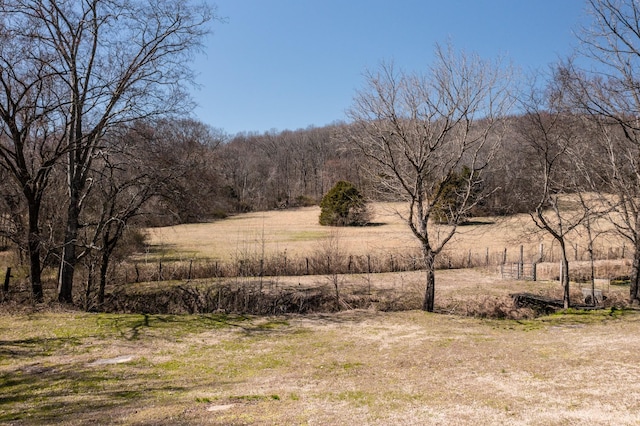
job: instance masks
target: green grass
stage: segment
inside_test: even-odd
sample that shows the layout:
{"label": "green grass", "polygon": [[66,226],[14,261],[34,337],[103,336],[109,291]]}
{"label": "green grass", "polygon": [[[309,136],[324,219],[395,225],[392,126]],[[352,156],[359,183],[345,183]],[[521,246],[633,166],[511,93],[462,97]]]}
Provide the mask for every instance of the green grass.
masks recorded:
{"label": "green grass", "polygon": [[[431,422],[496,424],[513,422],[524,424],[606,424],[614,417],[622,425],[640,421],[640,377],[634,372],[640,347],[640,313],[632,310],[606,310],[594,312],[571,311],[532,320],[484,320],[419,312],[380,313],[360,311],[312,316],[258,317],[219,315],[182,316],[45,313],[0,316],[0,424],[104,424],[308,424],[393,424],[409,418],[425,425]],[[116,359],[129,355],[132,360],[112,364],[95,362]],[[595,397],[598,401],[598,416],[590,411]]]}

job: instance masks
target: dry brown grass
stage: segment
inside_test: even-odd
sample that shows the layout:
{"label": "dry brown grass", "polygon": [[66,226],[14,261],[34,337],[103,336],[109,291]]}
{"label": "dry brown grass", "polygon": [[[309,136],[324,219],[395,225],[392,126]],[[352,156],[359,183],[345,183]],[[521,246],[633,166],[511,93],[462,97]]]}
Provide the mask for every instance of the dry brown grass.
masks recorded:
{"label": "dry brown grass", "polygon": [[[319,244],[326,239],[338,238],[342,253],[359,256],[368,254],[378,255],[419,250],[419,244],[399,214],[406,210],[406,203],[373,203],[373,226],[340,228],[329,228],[318,225],[319,207],[311,207],[289,210],[249,213],[210,223],[182,225],[148,230],[149,243],[161,253],[152,252],[145,255],[147,259],[155,259],[160,256],[176,259],[203,258],[225,260],[230,260],[249,255],[257,257],[286,253],[291,256],[309,256],[319,251]],[[474,264],[484,264],[488,250],[490,264],[495,265],[501,262],[506,248],[508,261],[516,261],[520,254],[520,245],[524,250],[525,260],[533,261],[538,258],[542,243],[546,261],[557,261],[559,257],[558,249],[549,236],[536,230],[527,214],[500,218],[474,218],[472,224],[459,227],[457,234],[447,246],[443,255],[459,262],[459,258],[468,258],[470,253]],[[596,242],[595,248],[598,259],[613,257],[622,253],[623,240],[613,234],[600,236]],[[577,240],[578,246],[570,249],[570,260],[575,260],[576,250],[578,259],[587,260],[586,245],[584,237],[576,234],[570,238],[574,245]],[[603,230],[608,226],[601,222],[599,228]]]}
{"label": "dry brown grass", "polygon": [[[2,338],[0,365],[0,422],[18,425],[44,424],[201,425],[335,425],[352,424],[375,425],[453,425],[484,424],[533,425],[607,424],[636,425],[640,423],[640,375],[636,366],[640,349],[640,315],[633,312],[610,312],[545,317],[534,320],[486,320],[413,311],[396,313],[349,311],[344,313],[301,316],[250,318],[213,315],[191,316],[94,315],[73,313],[0,315]],[[460,280],[471,286],[469,277],[440,276],[441,288]]]}
{"label": "dry brown grass", "polygon": [[[176,424],[231,425],[256,424],[340,425],[347,424],[384,425],[456,425],[479,424],[538,425],[607,424],[640,425],[640,374],[636,368],[640,351],[640,312],[612,309],[530,318],[526,311],[513,312],[508,294],[520,292],[554,295],[562,291],[555,281],[523,282],[500,280],[495,265],[484,269],[439,270],[436,274],[436,315],[419,311],[383,312],[376,308],[320,314],[253,317],[218,314],[172,316],[160,315],[91,314],[64,311],[34,312],[0,303],[0,422],[17,425],[68,424],[172,425]],[[152,231],[152,241],[173,251],[163,255],[232,258],[234,251],[286,251],[300,253],[316,250],[332,231],[318,226],[316,209],[242,215],[227,221]],[[493,223],[467,226],[452,244],[450,256],[467,255],[469,249],[516,251],[524,236],[531,239],[527,250],[536,255],[540,241],[532,237],[523,218],[511,218]],[[340,230],[340,243],[345,250],[385,251],[406,249],[416,243],[403,224],[385,206],[377,206],[379,226]],[[424,272],[409,272],[339,276],[340,287],[359,286],[413,296],[418,305],[424,288]],[[305,287],[332,285],[333,275],[271,278],[278,286]],[[606,291],[610,301],[624,300],[627,288],[611,285]],[[480,319],[487,316],[519,319]],[[613,267],[610,261],[601,268]]]}

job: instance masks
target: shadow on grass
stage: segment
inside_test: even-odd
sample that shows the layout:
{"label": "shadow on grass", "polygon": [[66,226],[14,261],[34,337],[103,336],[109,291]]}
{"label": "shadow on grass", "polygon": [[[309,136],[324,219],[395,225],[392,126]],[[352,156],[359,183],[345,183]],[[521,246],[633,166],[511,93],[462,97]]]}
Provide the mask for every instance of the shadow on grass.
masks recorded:
{"label": "shadow on grass", "polygon": [[63,338],[31,338],[16,340],[0,340],[0,358],[7,357],[11,359],[26,358],[31,358],[39,356],[47,356],[51,354],[55,351],[67,345],[75,345],[80,344],[80,338],[74,337],[67,337]]}
{"label": "shadow on grass", "polygon": [[288,326],[288,322],[281,317],[254,317],[243,315],[219,314],[174,315],[146,314],[137,315],[127,314],[110,316],[102,320],[110,323],[109,325],[115,329],[121,338],[132,341],[142,339],[148,334],[153,334],[154,339],[159,339],[173,340],[187,334],[203,332],[226,328],[233,328],[240,329],[245,333],[269,333],[277,330],[282,331],[283,327]]}
{"label": "shadow on grass", "polygon": [[[301,325],[291,326],[288,321],[301,316],[257,317],[219,314],[182,316],[141,314],[137,315],[99,315],[94,319],[103,331],[99,336],[88,333],[78,337],[6,339],[0,341],[0,357],[5,360],[0,365],[0,423],[33,424],[54,424],[70,422],[79,424],[117,422],[113,415],[124,416],[142,407],[174,402],[194,390],[175,371],[152,363],[139,356],[136,361],[119,364],[92,365],[87,363],[86,351],[82,361],[71,361],[74,351],[69,349],[78,345],[90,346],[95,338],[102,344],[111,341],[147,340],[162,348],[161,338],[174,342],[182,337],[211,330],[228,328],[238,330],[240,335],[270,339],[275,334],[298,333],[307,326]],[[376,314],[359,311],[334,314],[304,316],[305,321],[321,323],[352,323],[366,320]],[[225,386],[226,382],[215,379],[205,385],[209,387]]]}
{"label": "shadow on grass", "polygon": [[150,371],[140,371],[139,366],[127,366],[123,377],[123,367],[112,368],[90,368],[85,365],[51,364],[46,365],[37,363],[18,368],[0,375],[0,423],[18,422],[22,424],[57,424],[71,421],[83,423],[83,419],[93,419],[99,423],[107,421],[107,417],[100,417],[100,412],[108,413],[116,407],[119,413],[128,406],[139,407],[144,400],[154,401],[159,395],[186,391],[185,388],[173,385]]}
{"label": "shadow on grass", "polygon": [[370,222],[362,226],[367,227],[378,227],[382,226],[387,225],[387,223],[381,222]]}
{"label": "shadow on grass", "polygon": [[484,220],[468,220],[461,223],[460,226],[477,226],[490,225],[494,225],[496,221]]}

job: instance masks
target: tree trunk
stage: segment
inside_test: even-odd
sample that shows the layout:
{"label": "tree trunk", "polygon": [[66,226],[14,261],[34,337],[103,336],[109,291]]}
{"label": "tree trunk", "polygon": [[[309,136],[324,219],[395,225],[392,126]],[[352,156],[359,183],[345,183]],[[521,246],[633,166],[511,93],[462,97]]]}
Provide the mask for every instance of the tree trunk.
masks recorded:
{"label": "tree trunk", "polygon": [[92,305],[91,300],[91,294],[93,290],[94,274],[94,270],[95,270],[93,262],[89,264],[89,269],[87,278],[87,282],[85,292],[85,302],[84,309],[87,313],[91,309]]}
{"label": "tree trunk", "polygon": [[569,273],[569,264],[566,252],[566,247],[563,240],[561,240],[560,245],[562,258],[561,260],[562,264],[562,268],[560,280],[563,287],[563,305],[564,309],[569,309],[570,305],[570,296]]}
{"label": "tree trunk", "polygon": [[28,199],[29,213],[28,246],[28,250],[30,269],[30,278],[32,289],[33,298],[38,302],[42,302],[44,297],[43,294],[43,288],[41,280],[41,273],[42,269],[40,255],[41,241],[41,237],[39,229],[39,215],[40,207],[38,202],[36,201]]}
{"label": "tree trunk", "polygon": [[63,251],[59,277],[58,296],[59,302],[73,304],[73,299],[72,292],[75,268],[77,262],[76,249],[76,244],[79,226],[79,206],[77,194],[72,193],[70,199],[68,209]]}
{"label": "tree trunk", "polygon": [[632,266],[630,288],[630,292],[629,301],[632,305],[636,305],[640,304],[640,239],[636,238],[634,246],[633,261]]}
{"label": "tree trunk", "polygon": [[428,247],[424,247],[423,249],[425,269],[426,271],[426,284],[425,295],[422,310],[429,312],[434,312],[435,288],[435,256],[432,250]]}
{"label": "tree trunk", "polygon": [[102,257],[100,268],[100,279],[98,293],[98,304],[100,308],[104,303],[106,286],[107,274],[110,256],[110,251],[106,248],[101,257]]}

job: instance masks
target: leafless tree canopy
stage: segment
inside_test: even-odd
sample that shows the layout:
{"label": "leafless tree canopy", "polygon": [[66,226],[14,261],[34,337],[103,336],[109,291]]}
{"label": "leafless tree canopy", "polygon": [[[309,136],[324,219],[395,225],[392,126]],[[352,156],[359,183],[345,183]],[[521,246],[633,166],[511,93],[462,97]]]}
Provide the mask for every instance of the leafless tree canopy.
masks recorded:
{"label": "leafless tree canopy", "polygon": [[[68,187],[67,217],[60,277],[60,301],[70,302],[74,270],[77,260],[76,245],[83,203],[91,189],[89,178],[95,156],[102,148],[103,136],[116,126],[135,120],[166,114],[186,112],[190,105],[184,86],[193,80],[188,60],[197,49],[207,31],[205,23],[213,17],[210,6],[164,0],[5,0],[0,5],[0,111],[2,138],[0,153],[3,165],[21,185],[30,210],[30,250],[33,269],[38,269],[40,202],[53,166],[61,162],[66,168]],[[37,273],[33,285],[36,297],[41,298]]]}
{"label": "leafless tree canopy", "polygon": [[[407,224],[422,244],[428,270],[432,269],[433,259],[455,233],[456,227],[479,200],[477,188],[481,183],[481,171],[487,166],[500,139],[500,123],[508,105],[507,76],[497,64],[487,62],[474,55],[456,54],[450,46],[445,49],[438,46],[435,53],[435,63],[427,74],[409,74],[396,71],[392,64],[383,64],[378,71],[366,73],[366,87],[358,93],[349,114],[354,123],[346,137],[370,160],[376,181],[384,192],[409,201]],[[464,184],[456,188],[456,203],[446,203],[448,227],[435,226],[429,221],[436,207],[445,203],[446,187],[465,165],[470,172]],[[433,278],[428,276],[425,309],[433,310]]]}
{"label": "leafless tree canopy", "polygon": [[565,100],[576,112],[590,117],[590,124],[593,131],[590,142],[585,147],[585,152],[597,152],[602,155],[592,157],[599,159],[583,170],[583,174],[588,175],[591,182],[598,180],[607,184],[602,192],[616,195],[615,203],[609,197],[601,197],[616,212],[614,224],[620,233],[631,241],[635,248],[630,294],[630,300],[636,303],[640,301],[640,208],[638,204],[640,183],[640,163],[638,156],[640,140],[640,5],[635,0],[588,0],[588,9],[592,18],[589,26],[584,27],[579,34],[581,44],[580,55],[590,61],[591,67],[579,67],[574,61],[568,61],[561,66],[560,73],[567,96]]}

